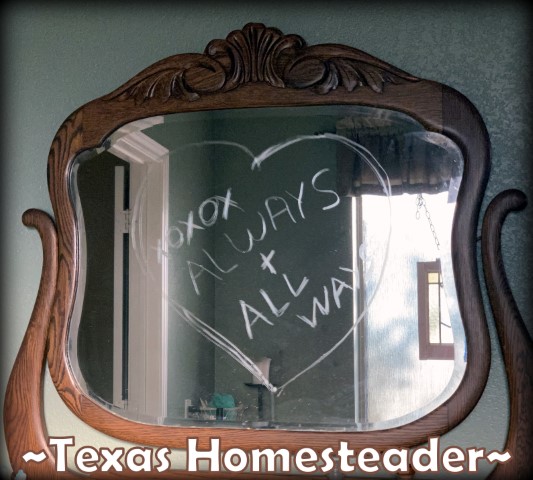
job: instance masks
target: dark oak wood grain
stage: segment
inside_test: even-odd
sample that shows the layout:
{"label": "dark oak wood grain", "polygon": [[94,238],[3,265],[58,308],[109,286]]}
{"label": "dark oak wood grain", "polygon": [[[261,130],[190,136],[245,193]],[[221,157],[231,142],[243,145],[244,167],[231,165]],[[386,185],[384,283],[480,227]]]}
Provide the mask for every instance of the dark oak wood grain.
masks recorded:
{"label": "dark oak wood grain", "polygon": [[[475,406],[484,389],[490,365],[490,346],[477,269],[475,240],[479,211],[490,169],[488,136],[482,120],[474,106],[458,92],[437,82],[422,80],[354,48],[334,44],[309,46],[298,35],[284,35],[279,30],[259,24],[249,24],[241,30],[231,32],[226,39],[210,41],[203,54],[181,54],[166,58],[144,70],[116,90],[81,107],[66,120],[56,134],[49,155],[49,189],[57,227],[57,259],[51,268],[57,268],[57,281],[52,309],[36,308],[35,320],[40,326],[38,341],[44,344],[48,334],[47,359],[54,384],[64,402],[82,420],[103,433],[138,444],[185,448],[187,437],[198,437],[200,448],[206,448],[211,437],[221,437],[222,450],[235,447],[247,450],[279,446],[294,451],[307,446],[318,450],[337,445],[340,440],[347,440],[352,448],[374,447],[379,449],[409,447],[424,443],[429,437],[443,434],[461,422]],[[85,150],[100,146],[110,133],[129,122],[156,115],[222,109],[336,104],[363,105],[400,111],[419,121],[426,129],[446,135],[460,147],[465,163],[452,235],[453,266],[457,281],[456,287],[467,339],[468,363],[464,378],[457,390],[446,402],[422,418],[403,426],[374,432],[317,432],[196,428],[142,424],[117,416],[90,398],[81,390],[69,365],[68,348],[70,321],[78,286],[79,266],[79,232],[70,189],[71,170],[78,154]],[[10,436],[19,436],[21,447],[14,447],[12,458],[16,458],[22,448],[42,442],[45,436],[33,440],[11,422]],[[6,402],[7,415],[12,418],[17,407],[16,399]],[[26,384],[13,384],[11,395],[20,395]],[[42,364],[33,366],[35,375],[42,375]],[[55,269],[51,273],[48,266],[43,275],[55,277]],[[41,328],[50,318],[50,329]],[[31,408],[42,408],[39,399]]]}
{"label": "dark oak wood grain", "polygon": [[[38,293],[30,320],[7,385],[4,412],[4,423],[5,437],[12,467],[15,473],[22,469],[31,478],[40,478],[48,474],[50,478],[56,478],[54,456],[47,444],[47,435],[43,413],[43,386],[44,366],[50,313],[55,293],[57,270],[57,235],[53,220],[45,212],[32,209],[25,212],[22,219],[25,225],[36,229],[41,237],[43,254],[42,273]],[[47,458],[43,463],[24,462],[22,456],[30,451],[36,453],[45,452]]]}
{"label": "dark oak wood grain", "polygon": [[507,435],[506,450],[512,454],[512,459],[503,464],[498,464],[489,478],[493,480],[500,479],[530,479],[533,475],[533,462],[531,457],[533,445],[533,342],[526,328],[511,292],[505,271],[501,250],[501,236],[503,224],[508,214],[525,208],[527,204],[526,196],[519,190],[506,190],[495,197],[491,202],[484,216],[482,235],[482,248],[483,264],[489,297],[502,350],[508,381],[510,404],[509,430]]}

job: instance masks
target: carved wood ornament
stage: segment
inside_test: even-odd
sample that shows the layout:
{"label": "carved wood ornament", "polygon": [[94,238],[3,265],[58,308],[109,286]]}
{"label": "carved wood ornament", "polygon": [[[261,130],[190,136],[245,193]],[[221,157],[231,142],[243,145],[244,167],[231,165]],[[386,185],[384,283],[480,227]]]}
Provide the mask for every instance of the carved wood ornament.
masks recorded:
{"label": "carved wood ornament", "polygon": [[[117,416],[96,403],[81,390],[69,366],[68,352],[68,334],[79,274],[79,235],[70,188],[71,167],[77,155],[85,150],[97,147],[116,129],[134,120],[173,113],[234,108],[344,104],[373,106],[401,111],[418,120],[426,129],[446,135],[461,148],[465,164],[452,236],[452,256],[457,278],[457,290],[468,346],[467,370],[457,391],[443,404],[427,415],[407,425],[380,431],[347,433],[342,436],[354,448],[372,447],[380,449],[418,446],[430,437],[443,434],[461,422],[475,406],[484,389],[490,366],[490,346],[477,269],[475,240],[481,202],[489,173],[489,144],[486,129],[477,111],[465,97],[445,85],[415,77],[354,48],[334,44],[309,46],[298,35],[284,35],[279,30],[259,24],[248,24],[242,29],[230,33],[225,40],[211,40],[203,54],[182,54],[166,58],[145,69],[116,90],[81,107],[64,122],[53,141],[49,157],[49,188],[56,223],[39,211],[28,211],[24,217],[25,224],[36,227],[42,237],[44,258],[41,285],[30,323],[8,384],[4,413],[6,438],[13,472],[23,469],[30,478],[55,478],[76,476],[70,472],[57,474],[53,462],[25,463],[21,456],[28,451],[48,450],[46,429],[42,419],[42,376],[46,359],[57,391],[70,410],[85,422],[103,433],[138,444],[184,448],[188,437],[198,437],[200,448],[207,448],[210,437],[220,437],[223,449],[235,447],[244,449],[265,448],[282,445],[294,452],[303,446],[321,449],[338,444],[339,433],[319,432],[193,428],[141,424]],[[502,344],[511,388],[511,427],[508,444],[515,457],[504,467],[516,474],[530,473],[528,453],[531,446],[531,416],[523,413],[532,397],[532,346],[516,308],[497,307],[512,300],[508,288],[499,288],[504,274],[500,268],[499,233],[506,211],[487,214],[483,234],[487,282]],[[166,472],[174,478],[205,477],[208,473]],[[244,478],[256,478],[257,474],[239,474]],[[508,479],[496,469],[494,477]],[[216,478],[229,478],[233,475],[217,474]],[[266,475],[262,478],[283,478],[279,475]]]}
{"label": "carved wood ornament", "polygon": [[326,94],[340,86],[350,92],[359,87],[367,87],[377,93],[382,93],[385,83],[402,83],[419,79],[350,47],[323,45],[309,47],[299,35],[283,35],[281,31],[256,24],[249,24],[242,30],[234,31],[224,40],[214,40],[209,43],[203,54],[190,54],[186,56],[178,56],[158,62],[142,72],[135,78],[105,98],[124,100],[133,98],[137,104],[155,97],[164,102],[172,97],[193,101],[204,95],[227,92],[248,83],[263,82],[276,88],[308,89],[318,94]]}

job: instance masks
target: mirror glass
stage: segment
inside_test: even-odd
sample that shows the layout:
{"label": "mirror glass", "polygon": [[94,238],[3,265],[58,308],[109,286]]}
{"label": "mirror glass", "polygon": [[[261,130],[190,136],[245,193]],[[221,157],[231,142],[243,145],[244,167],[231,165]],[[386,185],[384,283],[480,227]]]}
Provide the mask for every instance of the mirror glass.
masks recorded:
{"label": "mirror glass", "polygon": [[100,148],[81,153],[72,171],[71,186],[79,230],[80,268],[76,300],[69,332],[70,363],[81,388],[103,406],[126,418],[156,424],[340,431],[384,429],[408,423],[434,410],[456,390],[466,368],[464,328],[459,314],[450,254],[451,227],[463,168],[461,152],[447,137],[425,130],[419,123],[402,113],[369,107],[339,105],[312,107],[227,110],[179,114],[143,119],[116,130]]}

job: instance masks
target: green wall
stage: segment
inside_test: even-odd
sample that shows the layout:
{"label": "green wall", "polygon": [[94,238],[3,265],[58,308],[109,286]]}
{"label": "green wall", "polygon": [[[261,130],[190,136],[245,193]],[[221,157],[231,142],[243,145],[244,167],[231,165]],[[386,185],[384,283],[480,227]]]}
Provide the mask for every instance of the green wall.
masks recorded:
{"label": "green wall", "polygon": [[[493,166],[483,210],[491,198],[501,190],[512,187],[521,188],[531,195],[530,177],[531,139],[531,65],[528,52],[531,31],[529,9],[516,2],[465,2],[464,6],[456,2],[435,2],[422,5],[403,2],[299,2],[251,4],[190,2],[155,2],[147,6],[136,4],[77,6],[59,2],[44,6],[40,4],[7,5],[2,12],[2,88],[1,239],[0,256],[2,305],[1,374],[0,399],[4,396],[5,384],[30,316],[39,281],[41,256],[38,235],[22,226],[20,219],[24,210],[34,207],[51,212],[46,182],[46,158],[56,130],[67,116],[81,105],[112,90],[145,67],[161,58],[180,52],[201,52],[211,38],[219,38],[251,21],[262,22],[288,33],[299,33],[311,44],[337,42],[355,46],[416,75],[445,83],[464,93],[478,108],[487,125],[492,144]],[[503,447],[507,425],[508,405],[504,372],[499,349],[495,341],[492,317],[488,314],[493,342],[493,361],[487,388],[477,407],[461,425],[443,439],[443,445],[484,446],[489,449]],[[518,305],[533,332],[529,285],[531,257],[525,259],[533,220],[528,210],[507,220],[503,240],[503,250],[508,274]],[[48,378],[45,390],[45,413],[50,435],[87,435],[79,443],[112,447],[118,443],[84,426],[63,406]],[[2,475],[9,469],[2,440]]]}

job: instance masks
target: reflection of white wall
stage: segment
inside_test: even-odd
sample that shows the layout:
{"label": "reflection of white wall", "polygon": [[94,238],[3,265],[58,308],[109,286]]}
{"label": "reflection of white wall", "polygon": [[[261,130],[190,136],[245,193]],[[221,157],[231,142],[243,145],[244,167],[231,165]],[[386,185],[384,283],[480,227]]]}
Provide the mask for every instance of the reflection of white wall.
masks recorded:
{"label": "reflection of white wall", "polygon": [[[389,213],[386,197],[368,196],[363,197],[364,247],[364,275],[368,290],[367,298],[376,290],[375,298],[369,308],[366,322],[367,382],[367,413],[369,422],[377,422],[389,419],[394,419],[426,406],[444,391],[450,382],[455,367],[458,371],[453,378],[460,378],[464,369],[462,358],[464,333],[461,328],[455,331],[456,363],[452,360],[419,360],[418,340],[417,261],[433,261],[440,257],[444,269],[449,268],[449,245],[454,203],[447,203],[448,192],[424,196],[440,245],[438,250],[423,208],[420,213],[420,219],[416,219],[416,195],[392,196],[391,240],[385,273],[377,291],[376,284],[385,253],[384,239],[387,233]],[[385,221],[378,223],[369,220],[381,216]],[[449,387],[451,392],[457,386],[454,381]],[[457,314],[452,310],[452,318]]]}

